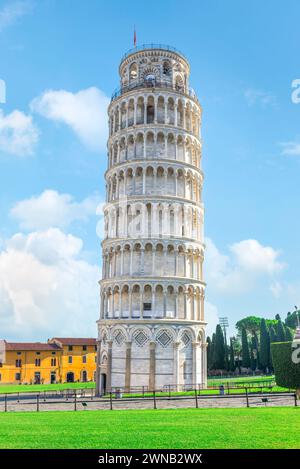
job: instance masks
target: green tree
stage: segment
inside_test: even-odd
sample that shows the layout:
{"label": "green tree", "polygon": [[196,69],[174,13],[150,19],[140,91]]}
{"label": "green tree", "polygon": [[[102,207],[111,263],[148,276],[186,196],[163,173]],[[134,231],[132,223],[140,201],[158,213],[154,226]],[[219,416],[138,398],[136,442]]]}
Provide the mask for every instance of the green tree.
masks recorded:
{"label": "green tree", "polygon": [[292,342],[294,338],[294,334],[291,328],[290,327],[286,327],[286,341],[288,341]]}
{"label": "green tree", "polygon": [[213,364],[212,359],[212,342],[209,336],[207,338],[207,367],[209,370],[211,369]]}
{"label": "green tree", "polygon": [[255,335],[260,331],[260,326],[261,318],[254,316],[247,316],[241,320],[236,323],[236,327],[241,334],[243,328],[245,328],[248,334]]}
{"label": "green tree", "polygon": [[222,329],[220,325],[218,324],[216,328],[215,340],[214,355],[214,367],[217,369],[225,369],[225,350],[224,337]]}
{"label": "green tree", "polygon": [[278,340],[278,339],[277,335],[273,326],[272,325],[269,329],[270,341],[271,343],[279,341]]}
{"label": "green tree", "polygon": [[289,312],[288,311],[287,316],[285,320],[285,325],[293,329],[296,329],[298,320],[297,321],[297,317],[300,317],[300,312],[299,310],[295,310],[293,313]]}
{"label": "green tree", "polygon": [[281,320],[278,321],[277,330],[277,342],[285,342],[286,340],[286,335],[284,326]]}
{"label": "green tree", "polygon": [[261,320],[260,329],[260,363],[261,367],[264,372],[267,372],[270,367],[270,338],[265,318]]}
{"label": "green tree", "polygon": [[233,340],[234,339],[230,338],[230,350],[229,367],[229,371],[234,372],[235,370],[235,358],[233,344]]}
{"label": "green tree", "polygon": [[243,327],[241,333],[242,331],[242,366],[245,368],[249,368],[251,363],[250,360],[250,356],[248,340],[246,329]]}

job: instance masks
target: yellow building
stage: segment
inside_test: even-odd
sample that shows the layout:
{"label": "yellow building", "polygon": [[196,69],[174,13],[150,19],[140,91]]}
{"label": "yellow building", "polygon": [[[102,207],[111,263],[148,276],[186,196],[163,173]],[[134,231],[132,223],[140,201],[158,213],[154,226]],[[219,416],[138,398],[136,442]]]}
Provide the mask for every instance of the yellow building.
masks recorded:
{"label": "yellow building", "polygon": [[62,350],[61,372],[62,382],[73,382],[80,381],[84,382],[89,381],[95,381],[97,349],[96,339],[90,338],[54,338],[48,341],[49,344],[59,346]]}
{"label": "yellow building", "polygon": [[96,364],[96,340],[89,338],[54,338],[45,343],[36,342],[34,343],[27,343],[0,341],[0,384],[31,384],[67,382],[74,382],[79,381],[83,382],[95,380]]}

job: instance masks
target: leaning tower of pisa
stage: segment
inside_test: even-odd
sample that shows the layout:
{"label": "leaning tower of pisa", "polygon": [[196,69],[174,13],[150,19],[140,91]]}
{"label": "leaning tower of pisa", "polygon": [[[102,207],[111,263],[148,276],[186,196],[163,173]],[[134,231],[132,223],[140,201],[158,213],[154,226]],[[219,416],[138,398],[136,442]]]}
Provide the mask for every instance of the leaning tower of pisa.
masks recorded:
{"label": "leaning tower of pisa", "polygon": [[200,124],[201,126],[201,107],[195,94],[189,87],[190,66],[183,54],[171,47],[160,45],[145,45],[131,50],[123,56],[119,68],[121,87],[113,94],[109,109],[108,167],[105,174],[107,199],[104,209],[105,235],[102,243],[103,257],[103,274],[101,282],[101,310],[98,325],[98,370],[97,387],[99,393],[119,388],[126,389],[144,386],[151,390],[172,384],[176,388],[206,384],[206,341],[205,336],[203,262],[204,255],[202,185]]}

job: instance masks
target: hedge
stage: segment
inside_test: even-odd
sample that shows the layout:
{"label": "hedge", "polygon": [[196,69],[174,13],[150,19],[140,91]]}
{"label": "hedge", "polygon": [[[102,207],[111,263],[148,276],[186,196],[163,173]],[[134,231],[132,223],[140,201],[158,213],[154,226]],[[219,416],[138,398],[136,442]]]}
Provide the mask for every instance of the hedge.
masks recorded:
{"label": "hedge", "polygon": [[300,363],[298,364],[293,363],[292,358],[292,353],[295,349],[292,346],[292,342],[276,342],[271,344],[271,348],[272,358],[275,375],[275,379],[278,386],[283,387],[289,388],[293,389],[300,388]]}

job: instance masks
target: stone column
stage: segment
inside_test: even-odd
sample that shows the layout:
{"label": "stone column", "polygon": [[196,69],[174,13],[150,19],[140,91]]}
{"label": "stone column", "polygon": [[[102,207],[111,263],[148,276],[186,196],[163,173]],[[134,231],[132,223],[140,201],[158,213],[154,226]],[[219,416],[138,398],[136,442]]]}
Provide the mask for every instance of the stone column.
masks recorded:
{"label": "stone column", "polygon": [[125,392],[130,392],[131,380],[131,351],[132,343],[133,342],[130,341],[126,342],[126,349],[125,368]]}
{"label": "stone column", "polygon": [[156,343],[154,342],[150,342],[149,346],[150,352],[150,359],[149,378],[149,390],[151,391],[155,390],[156,382],[155,378],[156,370],[156,355],[155,357],[156,349]]}
{"label": "stone column", "polygon": [[179,355],[179,351],[180,341],[175,341],[173,347],[173,353],[174,359],[173,357],[174,362],[173,375],[173,382],[175,386],[175,391],[179,391],[179,390],[180,381],[179,383],[180,378],[180,370]]}
{"label": "stone column", "polygon": [[112,381],[112,340],[108,340],[110,341],[107,341],[108,346],[107,363],[107,374],[106,383],[107,391],[109,392],[111,391]]}
{"label": "stone column", "polygon": [[140,287],[140,317],[142,320],[143,316],[143,303],[144,291],[144,287],[142,284]]}
{"label": "stone column", "polygon": [[202,358],[202,362],[201,379],[203,387],[206,388],[207,386],[207,343],[205,343],[201,345]]}
{"label": "stone column", "polygon": [[198,357],[198,352],[200,343],[196,341],[192,343],[192,383],[194,387],[198,384],[201,376],[201,370],[198,370],[198,364],[200,364],[200,361]]}
{"label": "stone column", "polygon": [[96,396],[99,397],[100,395],[100,356],[101,346],[101,342],[98,338],[97,341],[97,356],[96,375],[96,388],[95,393],[96,391]]}
{"label": "stone column", "polygon": [[128,296],[129,294],[129,317],[131,320],[132,316],[132,289],[133,288],[129,287]]}
{"label": "stone column", "polygon": [[164,287],[163,292],[163,317],[166,318],[167,312],[167,291]]}

